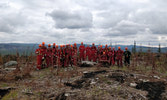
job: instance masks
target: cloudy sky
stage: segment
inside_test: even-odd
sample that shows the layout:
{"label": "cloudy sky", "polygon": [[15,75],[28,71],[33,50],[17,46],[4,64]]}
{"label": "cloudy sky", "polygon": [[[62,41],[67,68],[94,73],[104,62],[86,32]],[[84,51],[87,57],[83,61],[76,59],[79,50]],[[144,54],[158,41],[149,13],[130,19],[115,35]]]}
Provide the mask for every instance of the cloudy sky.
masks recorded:
{"label": "cloudy sky", "polygon": [[44,41],[47,43],[51,43],[55,42],[56,44],[79,43],[83,41],[85,43],[106,44],[110,44],[111,42],[114,44],[133,44],[133,41],[136,40],[138,44],[146,45],[149,43],[152,45],[157,45],[161,42],[161,45],[166,46],[167,40],[167,0],[0,0],[0,43],[40,43]]}

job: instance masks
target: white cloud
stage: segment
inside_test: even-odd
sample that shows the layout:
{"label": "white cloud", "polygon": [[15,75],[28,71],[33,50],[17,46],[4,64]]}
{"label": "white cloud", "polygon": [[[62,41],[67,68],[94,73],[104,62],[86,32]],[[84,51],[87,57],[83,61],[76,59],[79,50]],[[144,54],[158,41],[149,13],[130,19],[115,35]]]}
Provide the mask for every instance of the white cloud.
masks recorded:
{"label": "white cloud", "polygon": [[5,1],[0,1],[0,42],[20,42],[33,43],[31,42],[40,43],[45,40],[47,43],[51,43],[55,42],[59,44],[64,44],[77,42],[78,43],[82,42],[91,44],[93,42],[97,44],[109,44],[111,41],[114,42],[126,44],[133,44],[134,40],[143,44],[148,44],[149,40],[154,46],[160,43],[165,44],[167,41],[167,20],[166,22],[167,14],[167,5],[165,0],[44,0],[9,0]]}

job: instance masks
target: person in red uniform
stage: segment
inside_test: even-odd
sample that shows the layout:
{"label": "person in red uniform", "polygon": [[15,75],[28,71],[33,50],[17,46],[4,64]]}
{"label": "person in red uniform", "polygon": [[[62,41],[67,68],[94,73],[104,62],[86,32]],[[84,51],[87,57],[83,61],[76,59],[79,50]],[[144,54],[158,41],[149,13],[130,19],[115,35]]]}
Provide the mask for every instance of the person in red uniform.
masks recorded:
{"label": "person in red uniform", "polygon": [[61,45],[60,48],[59,52],[60,60],[60,66],[65,67],[65,51],[64,47],[63,49],[64,45]]}
{"label": "person in red uniform", "polygon": [[77,45],[78,44],[74,43],[73,50],[74,48],[77,53]]}
{"label": "person in red uniform", "polygon": [[51,44],[48,44],[47,52],[46,57],[47,68],[48,66],[49,68],[52,64],[52,51]]}
{"label": "person in red uniform", "polygon": [[67,44],[65,50],[64,48],[65,52],[65,67],[68,67],[69,66],[70,56],[70,44]]}
{"label": "person in red uniform", "polygon": [[91,60],[93,60],[93,62],[96,62],[97,58],[97,51],[96,47],[94,43],[92,43],[91,52]]}
{"label": "person in red uniform", "polygon": [[64,46],[60,45],[60,49],[58,49],[58,67],[62,66],[61,65],[61,55],[62,47]]}
{"label": "person in red uniform", "polygon": [[112,51],[110,46],[109,48],[108,55],[108,59],[110,63],[109,62],[110,66],[112,63]]}
{"label": "person in red uniform", "polygon": [[100,48],[101,48],[99,44],[97,51],[97,61],[99,61],[100,57],[99,59],[100,55],[99,57],[100,53]]}
{"label": "person in red uniform", "polygon": [[91,47],[90,49],[89,44],[86,48],[86,58],[88,58],[88,61],[91,61]]}
{"label": "person in red uniform", "polygon": [[106,43],[104,50],[103,48],[103,53],[104,51],[107,56],[107,59],[109,59],[108,54],[109,49],[108,51],[108,45]]}
{"label": "person in red uniform", "polygon": [[80,61],[85,60],[85,45],[84,47],[83,42],[81,42],[81,44],[79,48],[79,52],[80,56],[79,59]]}
{"label": "person in red uniform", "polygon": [[40,70],[41,69],[42,61],[42,53],[41,46],[43,45],[39,44],[39,48],[38,49],[37,48],[35,52],[37,56],[37,69]]}
{"label": "person in red uniform", "polygon": [[114,46],[112,49],[112,65],[116,65],[115,64],[116,52]]}
{"label": "person in red uniform", "polygon": [[74,54],[73,59],[73,65],[77,66],[75,65],[77,65],[78,57],[77,52],[78,54],[77,50],[78,52],[77,48],[77,44],[75,43],[74,42],[73,50]]}
{"label": "person in red uniform", "polygon": [[107,56],[105,52],[103,52],[103,54],[101,56],[101,60],[107,60]]}
{"label": "person in red uniform", "polygon": [[123,52],[124,54],[123,49],[122,51],[120,47],[118,47],[118,51],[117,49],[116,53],[117,65],[120,67],[124,66],[122,64],[122,62]]}
{"label": "person in red uniform", "polygon": [[57,50],[56,45],[57,44],[53,43],[52,52],[52,66],[55,67],[57,63],[57,56],[58,50],[57,52],[58,48]]}
{"label": "person in red uniform", "polygon": [[69,63],[72,67],[74,61],[73,58],[74,56],[73,45],[70,45],[69,52]]}
{"label": "person in red uniform", "polygon": [[56,57],[56,65],[58,65],[59,52],[59,49],[57,44],[56,47],[56,52],[57,50]]}
{"label": "person in red uniform", "polygon": [[46,58],[47,53],[47,49],[45,45],[45,42],[42,42],[41,53],[42,51],[42,67],[40,68],[44,68],[47,67]]}
{"label": "person in red uniform", "polygon": [[103,53],[103,48],[102,47],[104,46],[100,45],[98,56],[98,61],[100,61],[100,58]]}

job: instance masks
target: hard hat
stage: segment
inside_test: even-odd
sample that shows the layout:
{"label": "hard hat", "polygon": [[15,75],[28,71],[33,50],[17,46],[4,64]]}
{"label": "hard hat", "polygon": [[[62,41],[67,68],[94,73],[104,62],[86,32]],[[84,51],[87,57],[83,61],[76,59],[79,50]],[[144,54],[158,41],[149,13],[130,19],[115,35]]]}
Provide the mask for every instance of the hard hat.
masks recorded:
{"label": "hard hat", "polygon": [[102,53],[105,54],[105,52]]}
{"label": "hard hat", "polygon": [[51,44],[48,44],[48,47],[51,47]]}
{"label": "hard hat", "polygon": [[58,47],[58,45],[55,46]]}
{"label": "hard hat", "polygon": [[121,47],[118,47],[118,49],[121,49]]}
{"label": "hard hat", "polygon": [[39,47],[41,47],[41,44],[39,44]]}
{"label": "hard hat", "polygon": [[125,47],[125,50],[128,50],[128,47]]}
{"label": "hard hat", "polygon": [[45,42],[42,42],[42,45],[45,45]]}
{"label": "hard hat", "polygon": [[63,45],[60,45],[60,47],[63,47]]}
{"label": "hard hat", "polygon": [[54,46],[57,44],[53,43],[53,47]]}
{"label": "hard hat", "polygon": [[73,45],[70,46],[73,47]]}

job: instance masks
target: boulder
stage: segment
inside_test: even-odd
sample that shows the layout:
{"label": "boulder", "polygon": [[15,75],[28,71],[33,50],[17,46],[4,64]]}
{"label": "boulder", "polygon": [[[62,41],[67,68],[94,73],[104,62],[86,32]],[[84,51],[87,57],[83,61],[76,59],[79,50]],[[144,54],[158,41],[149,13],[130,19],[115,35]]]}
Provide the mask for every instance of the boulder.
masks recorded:
{"label": "boulder", "polygon": [[86,61],[82,61],[80,67],[91,67],[97,64],[96,62]]}
{"label": "boulder", "polygon": [[4,65],[5,69],[7,67],[13,66],[16,66],[18,64],[17,61],[8,61],[10,62],[6,62]]}
{"label": "boulder", "polygon": [[135,88],[137,85],[136,83],[130,83],[130,86]]}

